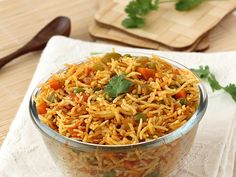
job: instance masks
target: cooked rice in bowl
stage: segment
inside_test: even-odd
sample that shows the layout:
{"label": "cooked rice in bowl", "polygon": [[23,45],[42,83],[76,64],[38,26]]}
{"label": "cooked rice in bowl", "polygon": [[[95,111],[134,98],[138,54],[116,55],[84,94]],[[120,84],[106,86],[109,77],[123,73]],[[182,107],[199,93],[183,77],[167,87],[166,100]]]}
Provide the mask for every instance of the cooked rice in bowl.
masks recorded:
{"label": "cooked rice in bowl", "polygon": [[196,110],[198,105],[199,93],[197,85],[199,81],[192,73],[187,70],[177,68],[156,56],[148,57],[134,57],[127,55],[121,56],[117,53],[110,53],[102,57],[99,56],[90,58],[87,62],[79,64],[66,65],[66,69],[61,72],[53,74],[48,81],[40,86],[40,92],[35,99],[42,122],[58,132],[62,135],[81,141],[98,144],[120,145],[125,144],[132,144],[157,138],[169,133],[181,126],[191,117]]}
{"label": "cooked rice in bowl", "polygon": [[[60,134],[64,137],[72,139],[79,144],[75,147],[56,141],[52,138],[44,137],[51,153],[54,158],[66,175],[71,176],[135,177],[154,177],[156,176],[163,177],[167,175],[179,164],[181,160],[188,152],[192,144],[197,128],[198,123],[205,112],[207,99],[205,94],[201,97],[203,91],[199,86],[199,80],[191,71],[183,67],[176,66],[157,56],[133,56],[126,54],[122,55],[118,53],[113,52],[103,55],[93,56],[83,63],[77,64],[66,64],[65,69],[51,75],[49,79],[44,83],[40,84],[38,92],[34,96],[34,103],[41,122]],[[173,133],[187,123],[197,111],[199,110],[200,114],[196,115],[198,120],[191,123],[193,127],[188,128],[169,139],[164,138],[162,142],[157,145],[153,140],[158,140]],[[80,143],[84,143],[88,146],[98,146],[93,150],[88,152],[80,148]],[[143,148],[142,143],[153,141],[151,145]],[[127,146],[125,148],[113,151],[112,147]],[[102,148],[107,146],[112,148],[104,151]],[[202,106],[200,111],[198,105]],[[41,129],[41,125],[37,126]],[[141,146],[134,146],[140,144]]]}

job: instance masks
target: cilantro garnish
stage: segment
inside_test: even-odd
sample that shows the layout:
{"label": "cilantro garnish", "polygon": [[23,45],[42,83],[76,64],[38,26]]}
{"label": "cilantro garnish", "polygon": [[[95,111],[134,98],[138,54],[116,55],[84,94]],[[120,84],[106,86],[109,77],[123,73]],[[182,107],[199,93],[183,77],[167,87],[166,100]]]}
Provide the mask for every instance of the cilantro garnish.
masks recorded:
{"label": "cilantro garnish", "polygon": [[192,72],[196,74],[196,75],[202,79],[207,80],[210,85],[212,89],[213,93],[215,90],[219,90],[221,89],[225,90],[228,94],[230,94],[234,101],[236,102],[236,85],[231,83],[225,87],[221,86],[217,80],[216,81],[215,75],[210,72],[209,66],[199,66],[199,68],[197,69],[191,69]]}
{"label": "cilantro garnish", "polygon": [[206,0],[179,0],[175,5],[176,10],[181,11],[186,11],[191,9],[194,8],[199,5]]}
{"label": "cilantro garnish", "polygon": [[159,1],[160,0],[133,0],[126,6],[125,11],[127,13],[128,17],[122,21],[122,25],[127,28],[136,28],[140,27],[144,25],[144,16],[148,14],[150,11],[158,9]]}
{"label": "cilantro garnish", "polygon": [[159,4],[163,3],[167,3],[170,2],[175,3],[175,9],[179,11],[185,11],[190,10],[194,8],[202,3],[208,0],[131,0],[127,6],[126,5],[125,11],[127,15],[127,18],[122,21],[122,25],[127,28],[138,28],[142,27],[145,23],[145,16],[149,13],[154,10],[156,10],[159,8]]}
{"label": "cilantro garnish", "polygon": [[122,25],[128,28],[138,28],[143,26],[144,24],[145,23],[143,18],[137,17],[129,17],[127,18],[122,21]]}
{"label": "cilantro garnish", "polygon": [[231,84],[231,83],[225,87],[224,90],[229,94],[230,94],[234,101],[236,102],[236,85],[235,84]]}
{"label": "cilantro garnish", "polygon": [[215,74],[210,73],[207,79],[208,79],[208,81],[214,93],[215,90],[219,90],[223,88],[216,79],[214,75]]}
{"label": "cilantro garnish", "polygon": [[134,85],[133,84],[132,82],[126,79],[124,75],[117,75],[113,77],[112,77],[108,84],[106,85],[104,90],[108,95],[110,97],[114,99],[115,98],[121,94],[126,93],[129,91],[130,86]]}
{"label": "cilantro garnish", "polygon": [[208,76],[210,71],[209,70],[209,66],[204,66],[206,67],[201,66],[200,65],[198,69],[191,69],[191,71],[195,73],[198,77],[202,79],[206,79]]}

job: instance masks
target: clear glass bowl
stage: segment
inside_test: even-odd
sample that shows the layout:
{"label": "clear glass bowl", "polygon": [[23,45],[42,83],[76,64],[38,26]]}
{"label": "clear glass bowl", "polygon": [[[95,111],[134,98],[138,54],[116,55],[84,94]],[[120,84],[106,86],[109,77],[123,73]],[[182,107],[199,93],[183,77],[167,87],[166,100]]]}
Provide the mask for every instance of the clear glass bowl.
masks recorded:
{"label": "clear glass bowl", "polygon": [[[32,120],[41,133],[45,143],[49,151],[55,162],[66,176],[75,177],[96,177],[94,176],[103,177],[164,177],[168,175],[177,168],[180,168],[184,158],[189,151],[193,143],[198,127],[198,125],[206,110],[208,100],[207,97],[207,93],[201,81],[198,85],[199,87],[199,105],[193,116],[182,126],[176,130],[166,135],[154,140],[147,142],[143,142],[131,145],[101,145],[81,142],[65,137],[53,130],[41,122],[37,113],[34,97],[39,93],[39,88],[36,88],[33,93],[29,103],[29,110]],[[163,59],[176,67],[181,68],[188,69],[182,65],[174,61],[161,57]],[[151,56],[147,54],[132,54],[132,55]]]}

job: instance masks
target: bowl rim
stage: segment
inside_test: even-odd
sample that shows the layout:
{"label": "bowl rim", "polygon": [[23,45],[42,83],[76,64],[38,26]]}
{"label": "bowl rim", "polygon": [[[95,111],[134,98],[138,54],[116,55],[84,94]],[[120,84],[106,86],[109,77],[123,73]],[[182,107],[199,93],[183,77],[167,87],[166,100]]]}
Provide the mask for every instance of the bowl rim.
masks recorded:
{"label": "bowl rim", "polygon": [[[158,57],[175,66],[181,68],[185,69],[193,73],[196,77],[199,81],[198,85],[199,89],[199,103],[198,108],[189,120],[183,125],[172,132],[165,135],[156,139],[153,139],[149,141],[132,144],[120,145],[103,145],[84,142],[75,140],[64,136],[60,134],[41,122],[39,117],[37,113],[36,106],[34,99],[35,95],[41,90],[37,87],[32,92],[29,102],[29,112],[31,119],[35,125],[40,131],[44,135],[58,142],[66,145],[72,147],[70,148],[79,149],[83,151],[92,151],[98,149],[98,148],[105,151],[115,151],[126,150],[130,149],[134,147],[138,148],[141,147],[158,147],[162,145],[170,143],[176,140],[189,132],[196,126],[197,126],[200,121],[203,117],[207,108],[208,101],[208,97],[206,89],[198,76],[194,74],[190,69],[176,61],[157,55]],[[128,52],[130,54],[133,56],[147,56],[149,57],[156,54],[152,54],[137,52]],[[82,62],[87,60],[90,57],[103,55],[111,52],[101,52],[103,53],[88,56],[84,57]],[[39,83],[45,82],[52,75],[50,74]],[[127,54],[127,52],[118,52],[118,53],[123,54]],[[78,62],[77,64],[82,63]]]}

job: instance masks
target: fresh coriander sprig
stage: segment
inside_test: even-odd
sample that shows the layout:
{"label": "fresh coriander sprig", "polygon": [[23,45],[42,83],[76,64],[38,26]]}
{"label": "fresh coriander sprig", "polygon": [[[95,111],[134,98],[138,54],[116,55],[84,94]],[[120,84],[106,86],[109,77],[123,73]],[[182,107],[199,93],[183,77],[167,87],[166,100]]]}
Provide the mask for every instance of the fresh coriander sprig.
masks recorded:
{"label": "fresh coriander sprig", "polygon": [[124,75],[115,75],[117,76],[113,76],[109,82],[105,87],[105,89],[104,89],[106,93],[107,93],[109,97],[113,99],[120,95],[121,94],[126,93],[130,90],[129,89],[133,84],[132,82],[126,79]]}
{"label": "fresh coriander sprig", "polygon": [[122,21],[122,25],[128,28],[136,28],[140,27],[144,25],[144,16],[148,14],[149,12],[153,10],[158,10],[159,0],[154,0],[156,1],[150,0],[133,0],[126,6],[125,11],[127,13],[128,17]]}
{"label": "fresh coriander sprig", "polygon": [[180,0],[178,1],[177,1],[175,5],[175,9],[179,11],[186,11],[194,8],[199,5],[205,1],[207,0]]}
{"label": "fresh coriander sprig", "polygon": [[217,80],[216,79],[214,74],[210,72],[209,66],[199,66],[199,68],[197,69],[192,69],[190,70],[194,73],[200,78],[204,80],[208,81],[208,84],[209,83],[211,87],[213,92],[216,90],[220,90],[221,89],[225,90],[228,94],[230,94],[234,101],[236,102],[236,85],[231,83],[229,84],[225,87],[221,86]]}
{"label": "fresh coriander sprig", "polygon": [[236,85],[234,84],[230,84],[228,85],[223,89],[227,92],[227,93],[231,95],[235,102],[236,102]]}
{"label": "fresh coriander sprig", "polygon": [[127,19],[126,17],[122,22],[122,25],[127,28],[138,28],[142,27],[145,23],[145,16],[149,13],[154,10],[156,10],[159,8],[159,4],[164,3],[168,3],[170,2],[175,3],[175,9],[179,11],[186,11],[194,8],[202,3],[208,0],[131,0],[127,6],[126,5],[125,11],[127,15]]}

